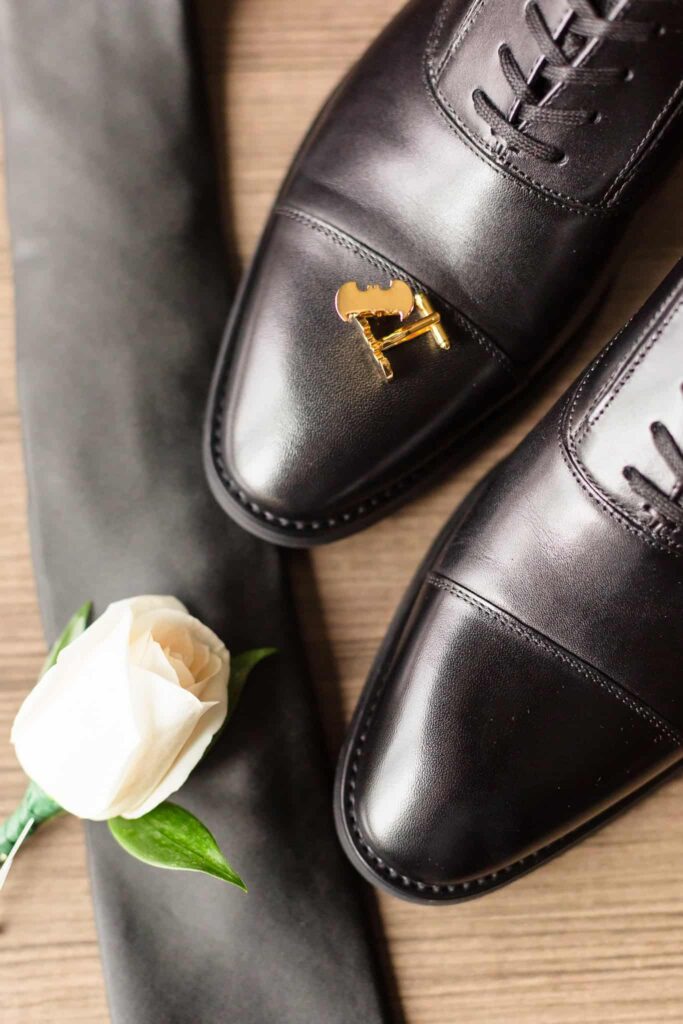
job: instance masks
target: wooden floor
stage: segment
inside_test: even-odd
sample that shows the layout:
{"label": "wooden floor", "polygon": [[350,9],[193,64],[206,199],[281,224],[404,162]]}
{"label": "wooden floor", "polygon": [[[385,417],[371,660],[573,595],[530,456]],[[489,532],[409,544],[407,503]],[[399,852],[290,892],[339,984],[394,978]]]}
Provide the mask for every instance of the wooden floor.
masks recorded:
{"label": "wooden floor", "polygon": [[[601,1024],[683,1022],[683,779],[673,783],[577,849],[499,893],[454,909],[421,909],[382,897],[381,909],[408,1024]],[[678,175],[633,235],[628,257],[597,324],[559,375],[520,420],[447,483],[366,533],[294,561],[296,591],[309,626],[308,649],[334,745],[351,711],[392,610],[427,543],[461,497],[490,466],[514,446],[592,354],[637,307],[683,251],[683,175]],[[234,0],[227,21],[224,0],[201,0],[208,71],[224,171],[226,207],[234,221],[242,256],[251,253],[277,186],[298,141],[326,93],[398,6],[397,0],[298,0]],[[23,853],[0,900],[0,1021],[4,1024],[97,1024],[108,1021],[91,910],[80,825],[65,819],[39,835]],[[7,741],[13,713],[34,679],[43,653],[25,523],[25,491],[14,383],[12,295],[6,224],[0,220],[0,465],[3,476],[0,510],[0,814],[10,810],[24,786]]]}

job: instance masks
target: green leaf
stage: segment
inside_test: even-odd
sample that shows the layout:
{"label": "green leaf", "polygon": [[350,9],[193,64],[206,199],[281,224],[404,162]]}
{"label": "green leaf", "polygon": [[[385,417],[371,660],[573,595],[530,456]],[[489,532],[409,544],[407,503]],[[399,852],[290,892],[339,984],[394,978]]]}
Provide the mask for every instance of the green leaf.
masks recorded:
{"label": "green leaf", "polygon": [[119,844],[132,856],[151,865],[168,869],[196,871],[211,875],[234,885],[246,892],[246,885],[226,861],[211,833],[196,817],[186,810],[170,802],[164,802],[140,818],[132,819],[117,817],[109,820],[108,824],[112,834]]}
{"label": "green leaf", "polygon": [[47,794],[35,783],[35,782],[30,781],[23,800],[27,807],[29,813],[38,823],[47,820],[57,814],[62,810],[61,806]]}
{"label": "green leaf", "polygon": [[92,602],[88,601],[72,616],[61,635],[54,643],[39,673],[39,679],[55,664],[58,656],[64,648],[84,632],[87,627],[92,608]]}
{"label": "green leaf", "polygon": [[[237,886],[246,892],[246,885],[225,860],[213,836],[202,823],[185,809],[167,801],[139,819],[113,818],[108,823],[113,836],[126,851],[138,859],[158,867],[202,872],[212,875]],[[225,721],[211,741],[210,750],[222,733],[236,708],[250,673],[259,662],[275,653],[276,648],[261,648],[248,651],[232,657],[228,689],[228,714]]]}
{"label": "green leaf", "polygon": [[271,647],[248,650],[231,658],[230,675],[228,686],[228,716],[226,723],[234,712],[250,673],[257,664],[266,658],[276,653],[278,649]]}
{"label": "green leaf", "polygon": [[0,862],[7,856],[29,821],[33,822],[28,835],[32,834],[41,824],[60,813],[62,809],[60,805],[53,800],[34,782],[30,781],[22,799],[17,808],[0,825]]}

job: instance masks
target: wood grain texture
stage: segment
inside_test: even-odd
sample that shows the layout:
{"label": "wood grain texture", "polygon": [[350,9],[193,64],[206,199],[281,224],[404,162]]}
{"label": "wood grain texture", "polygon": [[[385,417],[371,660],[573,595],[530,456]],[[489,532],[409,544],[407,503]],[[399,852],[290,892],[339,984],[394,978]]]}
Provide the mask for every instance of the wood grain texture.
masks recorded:
{"label": "wood grain texture", "polygon": [[[457,909],[423,909],[382,897],[380,905],[408,1024],[659,1024],[683,1021],[683,782],[674,782],[581,846],[505,890]],[[293,557],[296,591],[312,668],[332,746],[336,747],[394,606],[431,537],[477,479],[516,444],[589,358],[637,307],[683,252],[683,176],[679,173],[633,231],[624,264],[597,322],[534,403],[449,481],[369,531],[326,549]],[[397,0],[305,0],[293,5],[271,0],[201,0],[200,9],[213,116],[220,152],[226,213],[233,223],[236,249],[243,259],[251,253],[275,192],[297,144],[326,94],[398,6]],[[0,1019],[6,1024],[108,1022],[91,909],[80,824],[65,820],[49,826],[26,848],[0,901]],[[7,741],[16,706],[33,681],[44,652],[30,563],[14,367],[12,299],[7,227],[0,221],[0,462],[3,474],[0,540],[0,814],[10,811],[24,783]]]}

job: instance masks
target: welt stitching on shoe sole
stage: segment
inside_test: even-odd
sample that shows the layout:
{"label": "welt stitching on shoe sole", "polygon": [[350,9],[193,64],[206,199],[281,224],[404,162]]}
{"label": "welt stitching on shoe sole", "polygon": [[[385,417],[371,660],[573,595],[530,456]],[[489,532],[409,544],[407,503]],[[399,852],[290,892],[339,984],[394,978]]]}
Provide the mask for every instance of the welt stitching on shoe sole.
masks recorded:
{"label": "welt stitching on shoe sole", "polygon": [[433,453],[415,470],[402,476],[388,487],[370,495],[357,506],[343,511],[334,516],[314,520],[290,519],[266,509],[249,498],[228,472],[221,450],[221,442],[223,419],[225,412],[225,398],[223,394],[218,402],[212,421],[210,446],[214,467],[220,479],[234,499],[252,514],[285,530],[309,530],[321,531],[350,523],[367,515],[384,504],[388,503],[429,475],[440,458],[448,458],[452,449],[465,438],[460,435],[450,439]]}
{"label": "welt stitching on shoe sole", "polygon": [[[446,457],[450,449],[463,440],[462,436],[450,438],[439,448],[430,455],[420,467],[402,476],[388,487],[370,495],[355,507],[326,518],[309,520],[301,519],[294,520],[277,514],[250,499],[228,472],[221,450],[221,439],[225,408],[225,389],[221,386],[220,393],[212,418],[210,445],[214,467],[220,479],[234,499],[252,514],[282,529],[302,531],[307,530],[322,531],[360,519],[395,498],[425,477],[432,471],[439,458]],[[325,223],[317,221],[302,211],[289,207],[280,207],[275,212],[301,222],[311,229],[320,231],[337,243],[351,249],[358,255],[384,271],[399,276],[406,272],[375,254],[366,253],[361,245]],[[439,301],[449,308],[476,341],[496,358],[510,375],[514,376],[513,365],[505,354],[500,352],[463,317],[448,303],[439,297]],[[405,275],[414,288],[424,287],[417,280]]]}
{"label": "welt stitching on shoe sole", "polygon": [[[471,889],[482,891],[496,886],[500,877],[509,878],[532,862],[562,848],[585,829],[587,823],[583,823],[545,846],[498,870],[466,882],[430,884],[413,879],[394,869],[375,853],[361,829],[355,809],[355,796],[356,778],[374,716],[387,684],[387,676],[380,676],[376,692],[363,717],[352,761],[349,766],[343,798],[343,811],[356,842],[356,848],[371,869],[385,876],[389,883],[399,888],[412,888],[425,895],[448,896],[467,893]],[[597,682],[642,717],[655,731],[654,744],[666,738],[676,747],[681,747],[683,740],[671,727],[652,711],[623,693],[618,685],[593,672],[576,657],[554,649],[549,640],[547,649],[542,639],[529,629],[529,636],[521,623],[509,623],[503,611],[496,613],[493,608],[478,602],[473,594],[452,581],[431,572],[427,578],[427,582],[456,596],[488,615],[498,619],[505,628],[511,628],[526,640],[537,641],[555,657],[559,657],[575,669],[586,669],[582,674]]]}
{"label": "welt stitching on shoe sole", "polygon": [[[480,135],[476,134],[476,145],[482,147],[493,159],[512,172],[512,176],[518,175],[531,185],[535,194],[542,193],[548,196],[552,195],[562,202],[553,204],[583,215],[599,216],[616,209],[621,196],[638,169],[634,165],[661,122],[675,103],[683,87],[683,79],[659,113],[645,135],[630,152],[626,162],[600,200],[592,203],[587,203],[546,185],[534,178],[512,161],[503,156]],[[482,0],[477,10],[473,12],[474,3],[470,8],[464,30],[456,35],[441,61],[435,66],[434,56],[453,0],[446,0],[429,34],[424,59],[425,79],[430,97],[450,125],[455,121],[460,129],[459,135],[464,135],[468,141],[473,134],[438,85],[445,66],[470,30],[488,0]],[[620,13],[624,15],[632,4],[633,0],[629,0]],[[598,44],[591,53],[591,58],[604,45],[604,41]],[[474,145],[468,143],[468,148],[481,157]],[[563,84],[557,91],[557,97],[566,89]],[[652,152],[661,142],[661,137],[651,147]],[[451,119],[445,114],[444,107],[451,113]]]}
{"label": "welt stitching on shoe sole", "polygon": [[[677,557],[683,550],[683,545],[676,541],[673,535],[661,532],[655,538],[646,525],[634,520],[632,512],[617,498],[607,494],[582,460],[572,432],[575,412],[580,396],[590,377],[604,359],[617,338],[615,337],[586,373],[574,395],[569,395],[564,404],[564,409],[558,420],[558,433],[561,455],[572,476],[587,496],[625,530],[654,548]],[[601,414],[634,372],[682,306],[683,299],[680,299],[631,366],[598,416],[594,418],[593,423],[597,422]],[[662,302],[639,336],[636,347],[646,338],[676,294],[683,290],[683,284],[679,284]],[[587,431],[584,421],[577,432],[577,440],[584,441]],[[565,424],[568,441],[565,445],[563,434]],[[586,486],[586,480],[592,487]]]}
{"label": "welt stitching on shoe sole", "polygon": [[[372,847],[365,839],[357,823],[357,817],[351,805],[344,810],[349,825],[356,840],[355,846],[359,855],[373,872],[384,875],[388,883],[396,888],[413,888],[427,899],[436,896],[455,897],[460,893],[463,899],[469,891],[473,889],[472,895],[494,889],[531,869],[534,863],[541,864],[565,849],[589,830],[591,826],[590,819],[547,844],[504,866],[497,870],[471,880],[457,883],[437,884],[425,883],[411,878],[390,867],[374,851]],[[679,761],[668,768],[680,767],[683,762]],[[636,790],[631,796],[635,798],[640,790]]]}
{"label": "welt stitching on shoe sole", "polygon": [[433,295],[454,317],[460,326],[464,329],[495,359],[510,373],[514,373],[514,365],[511,359],[465,316],[443,297],[432,289],[427,289],[422,282],[407,273],[403,268],[381,256],[368,246],[334,226],[297,208],[283,205],[276,208],[275,213],[297,221],[324,235],[337,244],[352,251],[366,261],[389,273],[404,277],[415,290],[425,291]]}

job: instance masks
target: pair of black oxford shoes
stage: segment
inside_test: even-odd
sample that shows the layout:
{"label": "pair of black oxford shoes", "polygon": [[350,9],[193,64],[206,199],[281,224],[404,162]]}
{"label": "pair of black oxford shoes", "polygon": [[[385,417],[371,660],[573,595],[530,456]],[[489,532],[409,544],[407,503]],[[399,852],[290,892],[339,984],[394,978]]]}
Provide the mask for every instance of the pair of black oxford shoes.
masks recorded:
{"label": "pair of black oxford shoes", "polygon": [[[245,528],[275,543],[302,547],[347,536],[390,512],[470,450],[490,422],[579,331],[599,304],[627,227],[642,202],[680,158],[683,135],[683,10],[679,0],[412,0],[362,58],[316,120],[280,193],[229,325],[209,401],[205,458],[212,489],[226,512]],[[413,900],[449,903],[495,889],[566,848],[667,777],[683,757],[683,272],[683,262],[518,448],[477,487],[443,529],[400,606],[371,673],[341,757],[336,786],[336,815],[342,843],[361,873],[373,883]]]}

